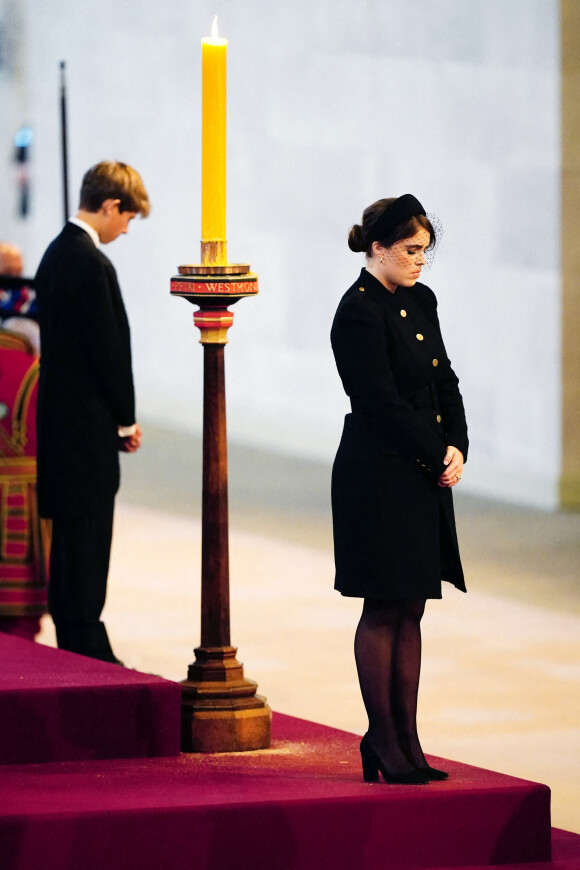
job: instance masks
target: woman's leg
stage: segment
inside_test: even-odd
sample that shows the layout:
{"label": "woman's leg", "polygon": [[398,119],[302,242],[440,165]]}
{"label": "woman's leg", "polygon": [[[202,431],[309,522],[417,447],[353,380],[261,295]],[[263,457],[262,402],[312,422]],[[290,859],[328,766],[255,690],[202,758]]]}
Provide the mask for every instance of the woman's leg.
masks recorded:
{"label": "woman's leg", "polygon": [[393,674],[391,688],[391,696],[395,726],[399,743],[411,763],[419,769],[427,764],[420,743],[417,730],[417,703],[421,663],[421,620],[425,607],[425,599],[400,601],[401,609],[393,657]]}
{"label": "woman's leg", "polygon": [[368,740],[387,771],[394,776],[413,770],[413,766],[405,755],[399,743],[392,704],[394,667],[400,627],[402,605],[407,602],[389,601],[378,601],[365,599],[362,613],[355,637],[355,656],[360,686],[369,721]]}

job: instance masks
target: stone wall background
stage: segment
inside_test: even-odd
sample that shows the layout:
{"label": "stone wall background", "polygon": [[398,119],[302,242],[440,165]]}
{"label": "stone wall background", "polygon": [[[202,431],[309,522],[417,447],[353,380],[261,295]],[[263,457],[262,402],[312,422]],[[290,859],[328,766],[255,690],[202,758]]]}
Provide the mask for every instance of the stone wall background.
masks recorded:
{"label": "stone wall background", "polygon": [[[276,4],[258,0],[170,0],[98,0],[0,0],[0,236],[18,242],[24,249],[28,273],[34,272],[44,249],[62,226],[59,136],[59,60],[67,61],[72,209],[84,169],[103,158],[127,160],[141,171],[153,202],[151,217],[105,250],[118,269],[132,328],[140,421],[197,432],[202,424],[202,352],[192,322],[192,306],[169,296],[169,279],[179,264],[199,259],[200,209],[200,39],[209,33],[214,11],[219,13],[221,34],[228,38],[228,249],[230,260],[249,261],[260,277],[260,296],[238,303],[226,355],[229,438],[309,458],[332,459],[347,409],[329,347],[329,329],[338,299],[356,277],[364,260],[347,249],[346,234],[366,206],[379,197],[412,192],[441,218],[446,232],[433,267],[423,278],[436,291],[448,352],[459,374],[469,416],[472,448],[463,483],[467,491],[545,507],[556,505],[560,462],[560,267],[559,16],[557,0],[415,0],[325,0]],[[12,136],[23,122],[33,127],[31,216],[25,221],[17,218]]]}

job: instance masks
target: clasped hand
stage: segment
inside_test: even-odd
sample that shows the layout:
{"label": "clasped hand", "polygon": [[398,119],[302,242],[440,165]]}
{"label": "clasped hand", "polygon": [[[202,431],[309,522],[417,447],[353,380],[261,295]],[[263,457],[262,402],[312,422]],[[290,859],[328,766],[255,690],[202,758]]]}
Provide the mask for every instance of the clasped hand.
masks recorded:
{"label": "clasped hand", "polygon": [[444,463],[447,467],[438,480],[439,487],[453,487],[459,482],[462,476],[464,460],[463,455],[460,450],[453,446],[448,446],[446,455],[444,459]]}

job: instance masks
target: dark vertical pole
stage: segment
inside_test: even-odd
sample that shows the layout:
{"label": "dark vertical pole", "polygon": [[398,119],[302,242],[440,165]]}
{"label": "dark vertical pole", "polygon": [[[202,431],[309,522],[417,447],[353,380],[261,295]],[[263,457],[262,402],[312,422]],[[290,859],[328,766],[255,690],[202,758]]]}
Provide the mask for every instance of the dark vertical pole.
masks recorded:
{"label": "dark vertical pole", "polygon": [[[267,748],[270,744],[271,711],[263,697],[257,694],[257,682],[244,678],[243,665],[236,658],[237,648],[231,645],[230,634],[229,554],[228,535],[228,478],[224,355],[227,331],[233,322],[233,314],[225,307],[228,298],[210,299],[202,288],[215,286],[214,275],[200,271],[202,293],[190,293],[181,277],[172,280],[172,288],[200,307],[194,314],[194,325],[200,329],[204,356],[202,540],[201,615],[201,643],[194,649],[195,659],[188,667],[187,679],[182,681],[182,751],[187,752],[235,752]],[[220,294],[234,282],[224,274],[219,277]],[[240,298],[230,291],[230,303]],[[198,268],[209,269],[211,264]]]}
{"label": "dark vertical pole", "polygon": [[202,559],[201,648],[229,647],[230,641],[228,514],[227,446],[224,359],[224,344],[205,343],[204,347],[204,405],[203,460],[202,533]]}
{"label": "dark vertical pole", "polygon": [[67,107],[66,92],[65,69],[65,61],[60,61],[60,100],[61,134],[62,167],[63,185],[64,222],[68,221],[69,213],[68,174],[68,158],[67,135]]}

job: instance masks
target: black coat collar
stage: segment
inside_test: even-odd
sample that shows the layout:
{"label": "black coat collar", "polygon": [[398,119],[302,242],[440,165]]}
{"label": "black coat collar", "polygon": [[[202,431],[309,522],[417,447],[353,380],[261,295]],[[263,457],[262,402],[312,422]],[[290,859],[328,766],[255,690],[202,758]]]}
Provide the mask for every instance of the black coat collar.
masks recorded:
{"label": "black coat collar", "polygon": [[368,292],[373,300],[378,303],[383,310],[387,311],[391,311],[400,309],[403,297],[406,293],[406,288],[399,287],[393,292],[389,291],[380,281],[365,268],[363,267],[356,287],[364,287],[365,292]]}

